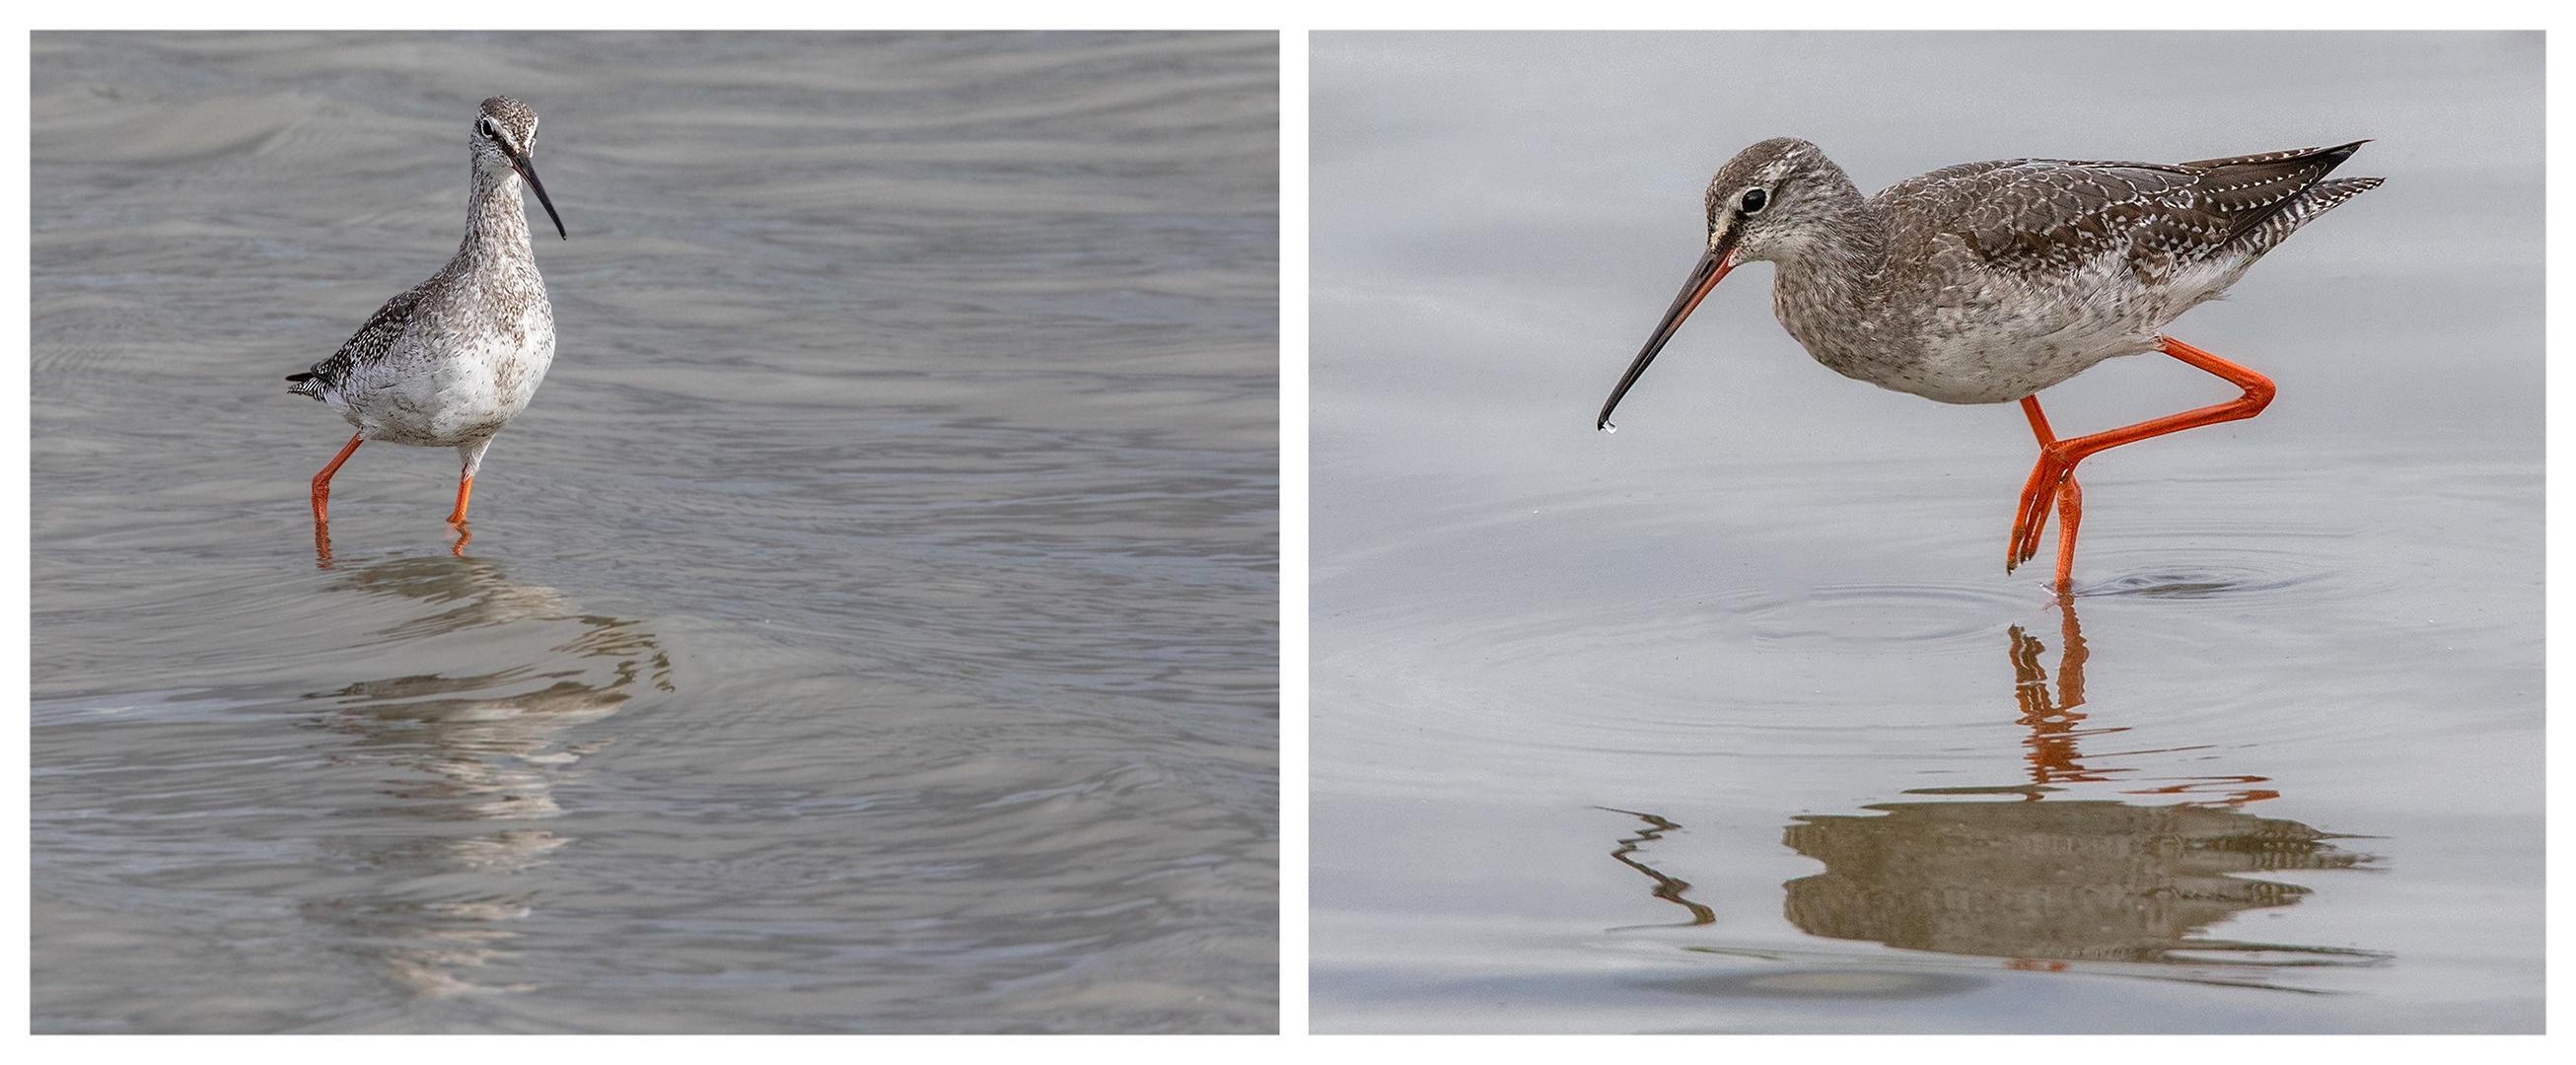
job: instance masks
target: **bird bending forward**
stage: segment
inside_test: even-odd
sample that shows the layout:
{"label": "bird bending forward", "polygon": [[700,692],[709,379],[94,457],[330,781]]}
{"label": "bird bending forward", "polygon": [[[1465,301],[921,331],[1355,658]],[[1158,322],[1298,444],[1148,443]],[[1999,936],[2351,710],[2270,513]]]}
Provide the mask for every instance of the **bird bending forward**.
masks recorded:
{"label": "bird bending forward", "polygon": [[[2162,335],[2162,327],[2191,307],[2223,294],[2256,260],[2306,223],[2383,179],[2326,177],[2365,142],[2177,164],[2020,159],[1958,165],[1911,178],[1864,199],[1846,173],[1807,141],[1781,137],[1752,145],[1721,167],[1707,188],[1707,251],[1602,408],[1595,428],[1608,428],[1611,412],[1690,313],[1727,272],[1745,261],[1774,261],[1773,310],[1785,329],[1822,364],[1846,376],[1951,404],[2020,402],[2042,449],[2015,516],[2006,570],[2035,556],[2052,505],[2061,515],[2055,587],[2067,591],[2081,507],[2074,465],[2102,449],[2192,427],[2254,416],[2271,400],[2274,385],[2259,374]],[[2059,440],[2033,395],[2107,359],[2159,350],[2241,387],[2239,399],[2106,432]]]}
{"label": "bird bending forward", "polygon": [[325,401],[357,430],[344,449],[312,479],[310,492],[319,545],[324,542],[330,481],[340,466],[366,440],[457,449],[463,462],[455,508],[447,520],[463,529],[474,475],[494,433],[526,407],[550,365],[556,344],[551,308],[533,257],[519,186],[523,177],[564,237],[568,238],[530,160],[539,119],[532,109],[510,97],[485,99],[469,137],[472,161],[466,237],[454,258],[428,280],[392,298],[331,357],[287,378],[292,393]]}

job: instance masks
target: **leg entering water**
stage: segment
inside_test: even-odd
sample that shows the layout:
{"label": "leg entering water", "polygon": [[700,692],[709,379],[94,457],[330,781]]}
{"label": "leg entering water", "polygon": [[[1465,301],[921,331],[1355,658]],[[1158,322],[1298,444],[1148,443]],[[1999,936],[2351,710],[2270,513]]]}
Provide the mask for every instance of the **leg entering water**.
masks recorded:
{"label": "leg entering water", "polygon": [[466,520],[473,479],[479,468],[479,463],[489,446],[492,438],[487,436],[458,445],[457,450],[461,460],[460,480],[455,508],[447,520],[451,524],[463,524]]}
{"label": "leg entering water", "polygon": [[[2053,588],[2063,594],[2069,590],[2075,540],[2081,517],[2081,490],[2069,468],[2058,497],[2060,534]],[[2034,395],[2022,399],[2021,404],[2045,455],[2048,448],[2058,443]],[[2044,529],[2047,516],[2043,509],[2035,519],[2038,527],[2031,529],[2029,535],[2034,544]],[[2007,573],[2011,572],[2026,556],[2018,557],[2008,548]],[[2016,546],[2021,540],[2018,525],[2015,536]],[[2032,490],[2026,484],[2025,497]]]}
{"label": "leg entering water", "polygon": [[339,468],[364,441],[364,435],[355,433],[349,443],[311,480],[311,504],[317,526],[327,521],[327,502],[331,480]]}

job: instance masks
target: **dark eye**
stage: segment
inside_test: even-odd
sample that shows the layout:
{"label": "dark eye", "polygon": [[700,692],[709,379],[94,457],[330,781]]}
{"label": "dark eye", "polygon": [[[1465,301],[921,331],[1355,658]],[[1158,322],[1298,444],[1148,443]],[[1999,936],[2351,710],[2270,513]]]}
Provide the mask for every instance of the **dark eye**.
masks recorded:
{"label": "dark eye", "polygon": [[1766,190],[1757,187],[1746,191],[1741,198],[1741,213],[1748,215],[1758,213],[1767,205],[1768,197]]}
{"label": "dark eye", "polygon": [[487,117],[480,120],[478,124],[480,131],[487,136],[497,137],[497,132],[492,120]]}

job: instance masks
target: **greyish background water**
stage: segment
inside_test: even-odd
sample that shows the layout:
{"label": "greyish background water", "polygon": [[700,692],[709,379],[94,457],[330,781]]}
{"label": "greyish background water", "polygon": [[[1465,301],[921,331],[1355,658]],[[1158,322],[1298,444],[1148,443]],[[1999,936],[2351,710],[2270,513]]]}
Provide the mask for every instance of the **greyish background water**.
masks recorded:
{"label": "greyish background water", "polygon": [[[2541,1023],[2541,47],[2538,35],[1320,34],[1313,43],[1313,1021],[1318,1030],[2536,1031]],[[2344,170],[2389,180],[2304,230],[2173,335],[2273,376],[2280,398],[2261,418],[2137,444],[2090,460],[2072,642],[2039,568],[2003,574],[2004,535],[2035,449],[2014,407],[1948,407],[1840,378],[1815,363],[1772,319],[1767,266],[1742,269],[1716,290],[1621,408],[1617,436],[1594,434],[1591,418],[1700,251],[1704,182],[1737,149],[1778,134],[1814,139],[1868,191],[1950,163],[2021,156],[2181,160],[2377,137]],[[2107,428],[2227,398],[2226,384],[2152,355],[2102,366],[2046,395],[2062,433]]]}
{"label": "greyish background water", "polygon": [[[1277,41],[1275,35],[37,35],[33,67],[34,1027],[39,1031],[1262,1031],[1277,1026]],[[382,300],[437,269],[461,238],[467,128],[479,99],[517,94],[544,116],[536,160],[572,236],[538,243],[562,338],[551,378],[486,459],[464,557],[450,556],[451,452],[367,446],[337,476],[330,568],[317,568],[305,484],[348,433],[326,407],[285,393],[282,377],[328,355]]]}

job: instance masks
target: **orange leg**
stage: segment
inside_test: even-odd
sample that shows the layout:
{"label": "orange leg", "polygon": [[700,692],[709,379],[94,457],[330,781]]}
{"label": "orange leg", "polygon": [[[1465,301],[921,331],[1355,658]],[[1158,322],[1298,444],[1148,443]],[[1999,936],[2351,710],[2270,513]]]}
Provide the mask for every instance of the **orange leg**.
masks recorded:
{"label": "orange leg", "polygon": [[[2069,588],[2075,536],[2081,517],[2081,490],[2070,470],[2059,495],[2060,534],[2054,587],[2062,593]],[[2034,396],[2021,399],[2024,411],[2043,450],[2058,442]],[[2018,560],[2008,556],[2007,572],[2011,571]],[[2044,509],[2037,519],[2044,528],[2046,516]],[[2035,529],[2030,533],[2034,543],[2042,530]]]}
{"label": "orange leg", "polygon": [[461,477],[454,511],[446,520],[452,524],[463,525],[466,519],[473,477],[469,474]]}
{"label": "orange leg", "polygon": [[2062,591],[2068,587],[2076,529],[2081,516],[2080,491],[2073,483],[2074,468],[2083,458],[2115,446],[2209,424],[2253,417],[2275,396],[2274,383],[2260,374],[2169,338],[2160,338],[2163,352],[2239,386],[2245,393],[2238,399],[2117,429],[2062,441],[2053,438],[2034,396],[2021,401],[2043,447],[2016,514],[2006,571],[2035,556],[2051,504],[2059,508],[2062,522],[2055,587]]}
{"label": "orange leg", "polygon": [[466,524],[466,518],[473,477],[468,474],[461,477],[456,505],[448,521],[455,526],[459,534],[459,538],[453,546],[451,553],[462,558],[463,549],[471,538],[471,533]]}
{"label": "orange leg", "polygon": [[363,442],[363,433],[355,435],[330,463],[314,476],[311,482],[311,503],[317,526],[327,522],[327,502],[331,480],[339,468]]}

